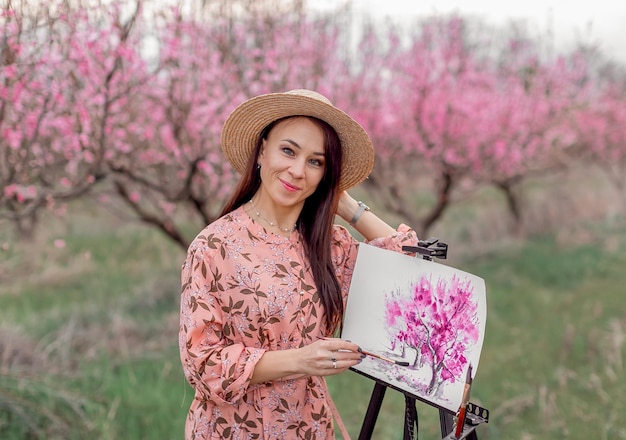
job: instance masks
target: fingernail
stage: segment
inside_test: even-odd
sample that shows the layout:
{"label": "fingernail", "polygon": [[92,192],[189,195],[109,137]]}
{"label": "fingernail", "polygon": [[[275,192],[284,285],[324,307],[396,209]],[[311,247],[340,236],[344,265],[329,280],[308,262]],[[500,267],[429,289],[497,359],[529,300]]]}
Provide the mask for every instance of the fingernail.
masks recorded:
{"label": "fingernail", "polygon": [[358,348],[358,352],[362,352],[362,350],[359,346]]}
{"label": "fingernail", "polygon": [[365,354],[361,354],[361,359],[363,359],[367,356]]}

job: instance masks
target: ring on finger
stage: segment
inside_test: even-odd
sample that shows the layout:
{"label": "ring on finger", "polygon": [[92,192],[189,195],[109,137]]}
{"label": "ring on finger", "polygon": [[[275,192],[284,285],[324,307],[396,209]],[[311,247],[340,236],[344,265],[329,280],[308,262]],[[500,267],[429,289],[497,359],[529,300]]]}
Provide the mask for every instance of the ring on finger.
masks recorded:
{"label": "ring on finger", "polygon": [[330,359],[332,362],[336,362],[337,359],[336,359],[334,355],[331,355]]}
{"label": "ring on finger", "polygon": [[333,358],[332,362],[333,364],[333,368],[336,369],[337,367],[337,363],[336,359]]}

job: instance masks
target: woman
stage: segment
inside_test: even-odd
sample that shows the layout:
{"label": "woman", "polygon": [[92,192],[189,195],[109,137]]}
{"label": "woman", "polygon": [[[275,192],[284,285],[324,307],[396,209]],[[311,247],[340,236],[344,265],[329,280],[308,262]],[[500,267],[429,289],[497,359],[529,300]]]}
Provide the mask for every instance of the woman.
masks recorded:
{"label": "woman", "polygon": [[235,109],[223,126],[222,147],[226,157],[243,178],[217,221],[207,226],[193,241],[182,269],[182,287],[179,344],[184,373],[196,392],[186,423],[186,439],[327,439],[334,438],[332,405],[324,377],[342,372],[360,362],[363,356],[356,344],[332,337],[340,326],[359,244],[344,227],[332,224],[336,214],[350,223],[370,244],[400,251],[403,244],[416,245],[418,237],[404,224],[395,231],[345,191],[364,180],[372,169],[374,154],[369,136],[357,122],[333,105],[323,96],[309,90],[295,90],[290,92],[262,95],[248,100]]}

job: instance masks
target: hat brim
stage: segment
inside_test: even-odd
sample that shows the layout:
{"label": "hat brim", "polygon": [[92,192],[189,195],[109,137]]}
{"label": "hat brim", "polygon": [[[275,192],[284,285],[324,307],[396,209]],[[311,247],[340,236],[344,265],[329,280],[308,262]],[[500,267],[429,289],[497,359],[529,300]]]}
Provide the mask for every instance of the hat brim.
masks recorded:
{"label": "hat brim", "polygon": [[340,140],[342,149],[342,164],[339,189],[345,190],[360,184],[370,173],[374,164],[374,151],[370,137],[361,125],[344,112],[319,98],[298,93],[285,92],[262,95],[251,98],[234,109],[224,124],[221,137],[222,151],[235,170],[241,174],[245,171],[250,156],[254,150],[260,134],[265,127],[276,120],[291,116],[311,116],[324,121],[334,128]]}

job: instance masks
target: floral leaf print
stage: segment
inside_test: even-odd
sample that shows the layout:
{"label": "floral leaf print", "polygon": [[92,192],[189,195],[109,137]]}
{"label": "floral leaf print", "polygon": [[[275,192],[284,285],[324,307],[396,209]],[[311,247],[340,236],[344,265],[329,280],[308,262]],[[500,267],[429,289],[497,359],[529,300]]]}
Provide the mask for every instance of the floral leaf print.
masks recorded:
{"label": "floral leaf print", "polygon": [[211,234],[206,237],[202,237],[203,240],[210,249],[217,249],[219,244],[220,246],[222,242],[222,240],[221,239],[215,236],[215,234]]}
{"label": "floral leaf print", "polygon": [[242,423],[246,420],[248,416],[248,412],[247,411],[243,417],[236,413],[234,415],[235,422],[238,424]]}
{"label": "floral leaf print", "polygon": [[[296,239],[297,232],[289,238],[279,237],[266,231],[240,208],[208,226],[193,242],[182,270],[180,350],[185,375],[196,393],[186,423],[186,438],[206,439],[211,438],[239,439],[280,438],[316,439],[333,438],[332,418],[329,413],[324,379],[307,377],[256,384],[250,384],[255,365],[266,351],[301,347],[318,337],[324,312],[302,241]],[[344,301],[347,296],[358,246],[344,227],[333,227],[333,260]],[[395,238],[390,241],[395,249],[399,241]]]}
{"label": "floral leaf print", "polygon": [[277,273],[273,276],[278,277],[283,277],[287,276],[290,272],[287,269],[283,264],[276,264],[276,268],[279,269],[282,274],[279,274]]}
{"label": "floral leaf print", "polygon": [[314,331],[317,326],[317,323],[315,323],[310,325],[304,329],[303,328],[303,333],[304,335],[308,335],[310,333]]}
{"label": "floral leaf print", "polygon": [[210,308],[206,303],[202,302],[197,302],[197,305],[202,308],[206,310],[210,310]]}
{"label": "floral leaf print", "polygon": [[197,299],[195,296],[191,296],[189,302],[189,306],[192,312],[194,312],[197,310],[198,304]]}

